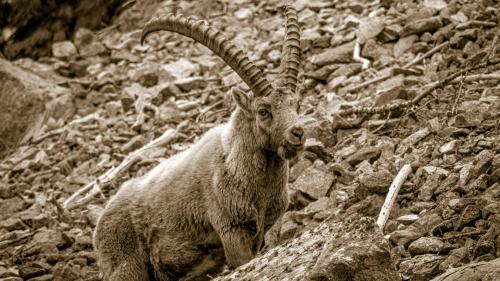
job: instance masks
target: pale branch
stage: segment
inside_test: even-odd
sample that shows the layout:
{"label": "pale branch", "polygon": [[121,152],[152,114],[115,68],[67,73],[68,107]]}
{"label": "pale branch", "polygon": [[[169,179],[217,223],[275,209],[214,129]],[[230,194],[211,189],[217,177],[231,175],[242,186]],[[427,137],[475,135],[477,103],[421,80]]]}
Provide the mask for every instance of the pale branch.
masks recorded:
{"label": "pale branch", "polygon": [[369,67],[370,63],[371,62],[367,59],[360,56],[361,49],[360,44],[357,40],[354,47],[353,56],[354,61],[361,62],[362,64],[362,69],[366,69]]}
{"label": "pale branch", "polygon": [[121,162],[119,166],[111,168],[105,173],[76,192],[72,195],[64,202],[63,207],[67,210],[71,210],[86,204],[92,200],[96,195],[101,194],[102,196],[102,186],[108,185],[115,181],[119,176],[122,173],[126,171],[135,163],[144,158],[143,154],[149,149],[167,144],[169,142],[175,137],[177,131],[173,129],[168,129],[159,137],[153,140],[144,146],[131,153]]}
{"label": "pale branch", "polygon": [[384,203],[382,207],[376,223],[383,232],[383,230],[388,219],[398,193],[401,187],[412,169],[410,164],[405,164],[401,169],[397,175],[394,179],[390,187],[386,198]]}

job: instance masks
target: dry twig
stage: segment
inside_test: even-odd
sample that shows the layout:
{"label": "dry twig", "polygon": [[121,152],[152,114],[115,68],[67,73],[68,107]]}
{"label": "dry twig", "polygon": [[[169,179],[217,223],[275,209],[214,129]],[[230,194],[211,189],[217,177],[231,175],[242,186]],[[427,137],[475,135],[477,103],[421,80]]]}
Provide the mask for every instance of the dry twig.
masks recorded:
{"label": "dry twig", "polygon": [[126,157],[119,166],[111,168],[104,174],[99,177],[76,192],[64,202],[63,207],[68,210],[71,210],[81,206],[91,201],[96,195],[101,194],[102,196],[102,186],[110,184],[117,179],[119,175],[130,168],[135,163],[143,158],[143,154],[149,149],[155,147],[163,145],[171,141],[175,136],[178,130],[168,129],[160,137],[155,139],[144,146],[133,152]]}
{"label": "dry twig", "polygon": [[[338,112],[339,115],[344,116],[352,114],[371,114],[387,112],[417,104],[423,98],[438,88],[444,87],[446,85],[450,83],[458,83],[462,80],[453,81],[458,77],[473,70],[483,68],[487,66],[499,64],[500,60],[495,60],[482,63],[451,74],[443,80],[430,83],[423,87],[418,88],[426,88],[421,93],[411,100],[406,102],[378,107],[356,107],[344,110]],[[493,79],[499,79],[500,74],[496,73],[489,74],[483,74],[471,75],[463,81],[473,81]]]}

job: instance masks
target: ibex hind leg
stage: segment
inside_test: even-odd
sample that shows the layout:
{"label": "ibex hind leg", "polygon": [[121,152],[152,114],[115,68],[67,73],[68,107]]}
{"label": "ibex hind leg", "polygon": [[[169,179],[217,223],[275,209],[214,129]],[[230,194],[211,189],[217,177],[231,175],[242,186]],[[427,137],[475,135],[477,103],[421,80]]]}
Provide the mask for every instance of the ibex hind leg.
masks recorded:
{"label": "ibex hind leg", "polygon": [[106,281],[155,281],[153,275],[148,272],[147,265],[140,261],[133,258],[129,258],[123,261],[115,268],[113,273]]}
{"label": "ibex hind leg", "polygon": [[113,208],[107,210],[100,219],[97,226],[94,237],[94,245],[98,254],[98,262],[100,269],[104,275],[104,281],[142,281],[155,280],[150,278],[151,275],[148,269],[148,259],[146,254],[140,244],[130,217],[127,212],[120,208]]}
{"label": "ibex hind leg", "polygon": [[224,252],[221,246],[213,249],[209,249],[202,247],[196,245],[183,239],[175,238],[166,235],[159,238],[152,248],[151,262],[155,270],[155,275],[157,280],[170,280],[189,281],[207,281],[213,279],[209,277],[216,274],[222,270],[224,263]]}

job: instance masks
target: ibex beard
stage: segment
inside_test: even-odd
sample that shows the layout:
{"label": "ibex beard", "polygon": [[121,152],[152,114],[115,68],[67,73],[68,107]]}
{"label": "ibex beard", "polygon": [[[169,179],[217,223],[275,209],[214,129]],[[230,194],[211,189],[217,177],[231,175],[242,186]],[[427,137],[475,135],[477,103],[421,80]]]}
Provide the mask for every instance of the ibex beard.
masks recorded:
{"label": "ibex beard", "polygon": [[[143,176],[126,182],[108,203],[98,222],[94,235],[94,246],[97,252],[99,265],[105,279],[109,281],[154,280],[207,280],[206,275],[218,272],[224,264],[234,267],[244,264],[254,257],[263,246],[265,234],[286,210],[288,205],[287,188],[289,160],[295,157],[303,149],[304,141],[303,129],[298,122],[298,100],[295,94],[297,81],[296,68],[298,40],[284,44],[284,57],[288,58],[282,65],[283,79],[276,88],[271,86],[257,68],[232,45],[228,47],[213,29],[179,16],[169,16],[148,23],[143,35],[158,30],[172,30],[189,36],[209,47],[233,68],[252,89],[248,93],[238,88],[233,88],[231,94],[237,106],[228,123],[211,129],[196,143],[186,150],[162,162]],[[287,36],[291,31],[294,39],[297,32],[295,9],[287,8],[288,23]]]}

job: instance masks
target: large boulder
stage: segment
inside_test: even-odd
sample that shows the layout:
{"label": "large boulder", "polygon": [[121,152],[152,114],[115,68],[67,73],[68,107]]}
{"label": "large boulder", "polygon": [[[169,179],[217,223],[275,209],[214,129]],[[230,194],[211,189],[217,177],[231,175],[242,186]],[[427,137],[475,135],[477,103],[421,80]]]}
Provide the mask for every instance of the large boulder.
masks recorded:
{"label": "large boulder", "polygon": [[51,117],[55,119],[67,119],[73,114],[74,108],[69,90],[59,86],[52,82],[42,78],[29,70],[20,67],[4,59],[0,58],[0,157],[4,156],[10,149],[40,132],[43,124],[47,120]]}
{"label": "large boulder", "polygon": [[306,231],[300,236],[283,245],[271,249],[267,252],[235,270],[229,274],[215,279],[220,281],[239,280],[286,280],[290,281],[299,280],[361,281],[384,281],[401,280],[391,260],[389,246],[372,218],[351,215],[336,221],[325,221],[313,230]]}

